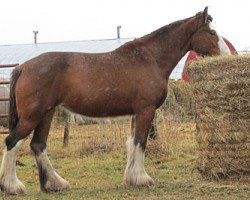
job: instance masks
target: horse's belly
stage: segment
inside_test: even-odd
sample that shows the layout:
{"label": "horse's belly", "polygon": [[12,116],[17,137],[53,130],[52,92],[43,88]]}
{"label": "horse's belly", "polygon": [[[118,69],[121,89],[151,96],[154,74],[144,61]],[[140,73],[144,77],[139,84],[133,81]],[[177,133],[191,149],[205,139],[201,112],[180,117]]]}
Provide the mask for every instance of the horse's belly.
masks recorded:
{"label": "horse's belly", "polygon": [[107,117],[116,116],[129,115],[133,114],[132,104],[129,102],[125,102],[122,100],[119,101],[118,99],[115,100],[111,98],[112,99],[106,99],[102,101],[101,99],[93,99],[85,100],[83,99],[76,102],[65,103],[65,107],[66,107],[76,113],[77,113],[88,116],[95,117]]}

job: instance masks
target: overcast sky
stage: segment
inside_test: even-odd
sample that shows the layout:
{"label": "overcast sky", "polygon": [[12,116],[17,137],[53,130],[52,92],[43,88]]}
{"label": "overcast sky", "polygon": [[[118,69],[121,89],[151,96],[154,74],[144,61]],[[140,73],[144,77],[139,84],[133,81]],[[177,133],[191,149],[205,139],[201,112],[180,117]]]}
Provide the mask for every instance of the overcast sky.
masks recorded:
{"label": "overcast sky", "polygon": [[250,0],[172,0],[97,0],[0,0],[0,45],[7,44],[12,44],[33,43],[33,30],[39,30],[38,42],[70,41],[96,39],[110,39],[116,37],[116,26],[121,24],[121,37],[140,37],[174,21],[186,18],[194,15],[198,12],[203,10],[205,6],[209,6],[209,13],[214,19],[213,24],[217,29],[220,34],[231,41],[237,50],[243,50],[247,47],[250,47]]}

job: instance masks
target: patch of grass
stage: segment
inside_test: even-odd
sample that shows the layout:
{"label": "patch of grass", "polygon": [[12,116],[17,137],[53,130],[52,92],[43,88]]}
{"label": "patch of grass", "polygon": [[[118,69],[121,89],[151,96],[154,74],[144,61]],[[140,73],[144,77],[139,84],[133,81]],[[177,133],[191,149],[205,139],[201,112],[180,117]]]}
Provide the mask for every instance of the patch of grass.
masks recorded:
{"label": "patch of grass", "polygon": [[[60,175],[70,182],[71,186],[71,190],[59,193],[44,193],[40,191],[38,172],[34,158],[29,149],[29,142],[30,138],[26,141],[21,150],[18,159],[24,166],[17,166],[17,174],[19,178],[26,186],[27,191],[25,195],[21,196],[7,196],[0,192],[0,199],[12,200],[27,199],[51,200],[62,199],[105,199],[109,200],[116,199],[187,199],[249,199],[250,193],[247,183],[243,182],[232,182],[228,181],[218,182],[213,182],[203,179],[198,172],[194,170],[196,159],[194,135],[196,126],[192,123],[173,123],[166,121],[162,121],[158,126],[160,137],[157,141],[149,141],[146,154],[145,165],[146,170],[154,179],[156,183],[153,187],[132,187],[123,185],[123,175],[126,162],[126,154],[125,143],[130,131],[130,124],[121,124],[77,126],[72,125],[70,129],[70,138],[68,147],[63,147],[62,141],[63,137],[63,126],[60,124],[54,124],[52,128],[48,144],[48,148],[49,156],[54,167]],[[0,140],[3,141],[4,136],[0,136]]]}

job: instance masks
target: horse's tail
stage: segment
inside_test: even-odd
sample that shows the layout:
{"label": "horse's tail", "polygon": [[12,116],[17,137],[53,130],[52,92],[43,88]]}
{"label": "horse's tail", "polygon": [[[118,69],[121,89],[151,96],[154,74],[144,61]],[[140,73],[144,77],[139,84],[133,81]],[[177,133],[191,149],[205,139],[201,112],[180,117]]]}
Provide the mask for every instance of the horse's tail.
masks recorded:
{"label": "horse's tail", "polygon": [[10,132],[14,130],[16,128],[19,121],[18,112],[17,114],[16,99],[15,90],[17,81],[21,74],[22,70],[22,68],[20,67],[16,67],[13,71],[11,75],[10,86],[10,91],[9,114],[9,128]]}

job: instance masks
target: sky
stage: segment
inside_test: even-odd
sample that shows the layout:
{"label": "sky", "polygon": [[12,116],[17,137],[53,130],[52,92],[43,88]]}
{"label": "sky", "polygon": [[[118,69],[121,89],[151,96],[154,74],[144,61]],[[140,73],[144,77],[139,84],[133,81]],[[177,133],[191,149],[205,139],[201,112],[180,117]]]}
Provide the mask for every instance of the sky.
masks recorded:
{"label": "sky", "polygon": [[121,24],[121,37],[126,38],[138,38],[172,22],[192,16],[198,12],[204,10],[205,6],[209,7],[208,12],[213,18],[213,25],[221,35],[229,40],[235,46],[238,51],[242,51],[250,47],[250,0],[188,0],[142,0],[0,0],[0,45],[13,44],[33,43],[34,39],[33,31],[38,29],[38,43],[48,42],[67,41],[106,39],[116,38],[116,27]]}

